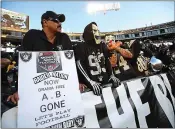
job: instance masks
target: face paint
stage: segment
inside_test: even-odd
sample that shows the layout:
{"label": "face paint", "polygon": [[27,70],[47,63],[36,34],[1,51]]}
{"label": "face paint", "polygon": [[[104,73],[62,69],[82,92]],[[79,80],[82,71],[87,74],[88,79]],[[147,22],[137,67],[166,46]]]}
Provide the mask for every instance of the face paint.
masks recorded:
{"label": "face paint", "polygon": [[92,24],[92,30],[96,44],[100,44],[101,43],[100,36],[98,28],[95,24]]}
{"label": "face paint", "polygon": [[110,35],[105,37],[106,44],[108,44],[110,41],[115,42],[115,36]]}

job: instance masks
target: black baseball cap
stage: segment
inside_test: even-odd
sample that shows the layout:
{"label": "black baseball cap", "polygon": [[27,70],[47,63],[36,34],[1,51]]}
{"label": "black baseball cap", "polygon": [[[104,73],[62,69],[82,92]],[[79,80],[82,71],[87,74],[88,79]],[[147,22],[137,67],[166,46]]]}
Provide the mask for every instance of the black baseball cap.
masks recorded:
{"label": "black baseball cap", "polygon": [[42,21],[44,19],[48,20],[50,18],[54,20],[58,20],[57,19],[61,22],[64,22],[65,20],[65,15],[63,14],[56,14],[55,12],[51,11],[47,11],[42,15],[41,20]]}

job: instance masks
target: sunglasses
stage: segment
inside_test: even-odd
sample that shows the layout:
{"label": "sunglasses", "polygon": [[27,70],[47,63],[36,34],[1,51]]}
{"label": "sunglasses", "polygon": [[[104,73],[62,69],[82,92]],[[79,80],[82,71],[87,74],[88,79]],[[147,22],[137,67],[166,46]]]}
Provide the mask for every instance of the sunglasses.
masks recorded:
{"label": "sunglasses", "polygon": [[59,19],[48,18],[50,19],[47,20],[52,21],[56,23],[59,23],[60,22]]}

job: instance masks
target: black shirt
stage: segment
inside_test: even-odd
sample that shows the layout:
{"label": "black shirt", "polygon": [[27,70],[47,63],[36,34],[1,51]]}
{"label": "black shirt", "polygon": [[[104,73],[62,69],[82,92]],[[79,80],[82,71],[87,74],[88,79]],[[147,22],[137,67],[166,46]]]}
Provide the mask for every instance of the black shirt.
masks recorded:
{"label": "black shirt", "polygon": [[116,54],[117,59],[117,63],[115,67],[113,67],[113,72],[118,79],[122,81],[125,81],[130,79],[135,78],[137,77],[135,72],[130,62],[131,59],[127,59],[123,57],[120,53],[114,52],[115,56]]}
{"label": "black shirt", "polygon": [[[79,81],[84,84],[88,86],[89,87],[91,87],[91,85],[87,79],[84,75],[83,73],[85,73],[91,80],[102,83],[103,84],[107,84],[111,74],[112,74],[112,71],[110,63],[108,57],[107,48],[105,44],[103,43],[96,45],[96,47],[86,43],[79,43],[75,48],[75,55],[76,61],[80,61],[81,65],[82,66],[78,66],[78,73]],[[82,71],[81,67],[84,67],[82,68],[86,71]]]}
{"label": "black shirt", "polygon": [[57,33],[56,36],[54,43],[55,44],[50,43],[47,38],[45,33],[43,32],[45,31],[37,30],[31,29],[33,30],[29,30],[25,35],[23,39],[22,46],[24,51],[50,51],[67,50],[72,50],[72,45],[70,40],[67,34],[63,33]]}

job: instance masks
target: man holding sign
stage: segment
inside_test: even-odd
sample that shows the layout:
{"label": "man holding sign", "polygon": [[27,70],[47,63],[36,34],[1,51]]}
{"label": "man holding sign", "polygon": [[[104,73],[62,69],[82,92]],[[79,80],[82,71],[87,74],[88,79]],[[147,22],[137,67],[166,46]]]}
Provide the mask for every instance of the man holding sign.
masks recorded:
{"label": "man holding sign", "polygon": [[[43,29],[42,31],[33,29],[28,31],[24,37],[22,44],[23,50],[24,51],[50,51],[67,50],[71,50],[73,49],[71,43],[71,42],[67,34],[61,32],[62,26],[61,28],[61,23],[65,21],[65,15],[63,14],[56,14],[56,13],[51,11],[47,11],[47,12],[43,14],[41,18],[41,22]],[[12,102],[16,104],[19,98],[18,95],[18,93],[17,92],[10,96],[9,96],[7,101],[11,100]]]}
{"label": "man holding sign", "polygon": [[[80,91],[76,89],[76,85],[78,85],[78,78],[76,73],[76,69],[72,45],[70,40],[67,34],[61,32],[61,23],[65,21],[65,17],[64,14],[57,14],[51,11],[47,11],[47,12],[43,14],[41,18],[41,22],[43,29],[42,31],[38,30],[33,30],[28,31],[24,37],[22,44],[22,50],[27,52],[20,52],[19,57],[20,64],[19,75],[19,92],[20,98],[18,95],[18,91],[12,95],[8,97],[7,101],[11,101],[17,105],[19,98],[20,100],[18,109],[16,107],[4,113],[2,119],[2,127],[6,128],[17,127],[26,127],[43,128],[41,127],[58,128],[84,127],[84,118],[83,111],[81,106],[77,109],[76,105],[82,105],[81,104],[81,96],[79,92]],[[77,95],[74,96],[75,102],[67,98],[71,98],[71,92],[73,92]],[[16,125],[17,115],[17,109],[18,111],[18,126]],[[29,98],[31,99],[25,105],[25,101]],[[28,80],[25,79],[26,73],[28,73]],[[30,73],[27,72],[29,67],[31,67]],[[29,52],[30,51],[41,51],[39,52]],[[24,119],[29,122],[24,123]],[[70,68],[71,69],[67,69],[69,64]],[[54,52],[56,51],[62,51],[60,52]],[[23,81],[27,81],[24,84]],[[23,89],[23,85],[25,85]]]}

